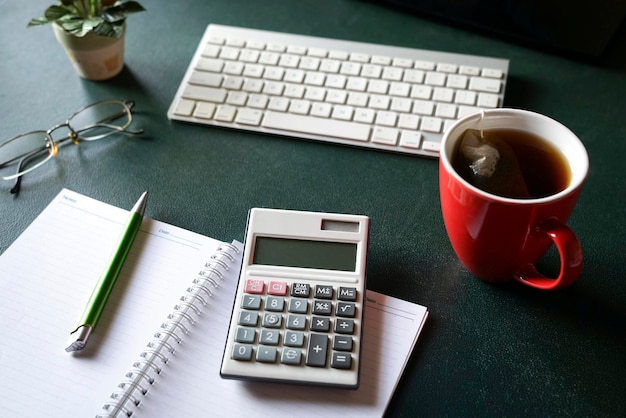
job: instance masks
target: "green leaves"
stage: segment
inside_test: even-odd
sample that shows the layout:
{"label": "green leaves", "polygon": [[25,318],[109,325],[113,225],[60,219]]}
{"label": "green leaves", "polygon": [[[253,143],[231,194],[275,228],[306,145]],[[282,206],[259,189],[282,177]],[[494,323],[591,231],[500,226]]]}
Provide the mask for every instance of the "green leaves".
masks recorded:
{"label": "green leaves", "polygon": [[126,1],[128,2],[121,3],[115,6],[107,8],[103,12],[101,16],[108,22],[117,22],[123,20],[130,14],[140,12],[145,10],[138,2],[132,1]]}
{"label": "green leaves", "polygon": [[28,23],[28,27],[39,26],[51,23],[57,23],[66,31],[76,36],[81,37],[90,32],[94,32],[101,36],[112,37],[119,38],[123,33],[123,24],[127,16],[134,13],[140,12],[145,10],[138,2],[134,1],[117,2],[116,5],[97,9],[102,10],[98,16],[93,16],[81,12],[85,7],[76,7],[77,1],[65,0],[62,5],[53,5],[47,8],[43,16],[34,18]]}

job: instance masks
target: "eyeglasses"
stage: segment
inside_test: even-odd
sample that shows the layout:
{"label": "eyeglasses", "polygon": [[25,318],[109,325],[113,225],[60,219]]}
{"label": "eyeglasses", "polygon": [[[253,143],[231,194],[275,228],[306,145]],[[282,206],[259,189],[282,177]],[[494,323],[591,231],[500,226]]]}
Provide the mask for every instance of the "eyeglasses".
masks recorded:
{"label": "eyeglasses", "polygon": [[[16,179],[16,182],[10,193],[16,194],[20,191],[21,176],[39,167],[58,154],[59,147],[68,142],[78,145],[82,141],[92,141],[101,139],[117,133],[132,135],[143,134],[143,129],[133,130],[127,129],[133,120],[131,111],[135,101],[105,100],[83,107],[74,113],[63,123],[46,130],[33,131],[19,135],[0,144],[0,178],[7,180]],[[61,135],[55,135],[60,138],[55,140],[52,134],[62,128],[68,130]],[[16,171],[11,170],[16,166]]]}

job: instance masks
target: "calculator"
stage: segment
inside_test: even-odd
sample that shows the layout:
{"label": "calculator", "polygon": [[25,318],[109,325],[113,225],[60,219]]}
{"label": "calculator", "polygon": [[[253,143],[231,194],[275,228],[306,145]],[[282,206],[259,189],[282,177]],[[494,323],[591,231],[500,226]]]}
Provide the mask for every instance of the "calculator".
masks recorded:
{"label": "calculator", "polygon": [[329,386],[356,390],[359,386],[366,280],[366,267],[369,231],[369,218],[365,216],[259,208],[254,208],[249,211],[244,248],[243,260],[220,371],[222,378],[244,379]]}

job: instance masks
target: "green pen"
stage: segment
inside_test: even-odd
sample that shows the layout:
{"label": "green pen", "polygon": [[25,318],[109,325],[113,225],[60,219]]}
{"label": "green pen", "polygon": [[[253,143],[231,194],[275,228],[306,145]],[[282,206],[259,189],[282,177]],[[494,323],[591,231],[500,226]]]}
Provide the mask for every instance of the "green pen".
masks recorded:
{"label": "green pen", "polygon": [[75,328],[71,333],[72,337],[71,343],[65,350],[69,352],[81,350],[86,346],[89,337],[99,319],[114,285],[141,225],[148,195],[145,191],[139,199],[131,211],[130,215],[109,263],[104,272],[99,279]]}

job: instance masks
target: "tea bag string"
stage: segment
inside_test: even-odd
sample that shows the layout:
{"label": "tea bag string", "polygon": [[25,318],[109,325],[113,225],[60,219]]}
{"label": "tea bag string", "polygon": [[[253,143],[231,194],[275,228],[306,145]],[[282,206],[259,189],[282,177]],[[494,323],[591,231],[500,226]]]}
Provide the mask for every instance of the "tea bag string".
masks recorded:
{"label": "tea bag string", "polygon": [[481,110],[480,113],[480,118],[478,124],[480,135],[481,139],[484,138],[483,127],[483,122],[485,115],[484,110]]}

